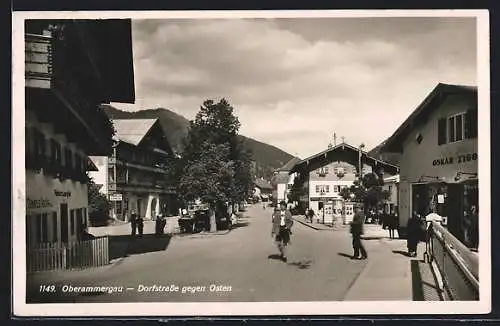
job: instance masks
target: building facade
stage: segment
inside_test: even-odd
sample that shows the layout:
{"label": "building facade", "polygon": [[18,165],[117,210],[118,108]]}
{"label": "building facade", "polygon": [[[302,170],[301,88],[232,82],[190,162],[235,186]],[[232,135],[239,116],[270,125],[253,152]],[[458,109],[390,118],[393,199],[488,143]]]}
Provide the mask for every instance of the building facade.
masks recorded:
{"label": "building facade", "polygon": [[293,187],[295,175],[294,173],[290,174],[289,175],[289,171],[301,160],[299,158],[295,157],[288,162],[284,165],[278,169],[274,171],[271,183],[273,187],[273,199],[276,204],[282,201],[289,201],[288,195]]}
{"label": "building facade", "polygon": [[422,103],[388,140],[383,149],[383,151],[402,153],[399,196],[400,225],[404,228],[411,215],[415,213],[425,216],[432,212],[444,216],[446,228],[460,240],[471,247],[477,247],[478,227],[478,152],[477,91],[476,87],[438,84]]}
{"label": "building facade", "polygon": [[116,141],[112,155],[108,157],[91,157],[99,171],[90,174],[96,181],[100,181],[103,186],[100,191],[106,194],[112,203],[110,215],[114,218],[126,221],[130,219],[130,213],[134,211],[144,219],[155,219],[158,214],[175,215],[179,209],[177,201],[176,192],[169,179],[169,169],[174,163],[174,154],[158,119],[114,119],[113,123],[116,131]]}
{"label": "building facade", "polygon": [[295,197],[299,203],[299,212],[304,213],[308,208],[313,210],[319,222],[328,224],[340,219],[345,215],[346,208],[344,199],[341,194],[343,189],[351,187],[359,177],[359,171],[361,171],[361,176],[372,172],[383,177],[397,173],[398,167],[392,165],[369,156],[367,153],[357,148],[345,143],[341,143],[322,152],[314,155],[299,162],[295,166],[290,172],[296,174],[293,190]]}
{"label": "building facade", "polygon": [[[26,21],[25,39],[25,138],[26,200],[26,239],[28,247],[42,243],[53,242],[67,243],[78,240],[88,223],[88,207],[87,172],[93,166],[88,159],[88,155],[105,154],[111,150],[112,125],[106,115],[99,108],[100,104],[112,101],[134,103],[134,91],[130,20],[87,21],[43,20]],[[118,67],[121,72],[112,78],[108,73]],[[117,53],[122,56],[110,61]]]}
{"label": "building facade", "polygon": [[260,201],[264,201],[266,202],[272,199],[273,188],[270,182],[262,178],[258,178],[254,180],[254,192],[253,190],[254,197],[258,197]]}
{"label": "building facade", "polygon": [[389,197],[384,201],[383,208],[385,213],[394,213],[398,214],[399,194],[399,175],[394,175],[396,176],[391,176],[384,179],[383,189],[389,193]]}

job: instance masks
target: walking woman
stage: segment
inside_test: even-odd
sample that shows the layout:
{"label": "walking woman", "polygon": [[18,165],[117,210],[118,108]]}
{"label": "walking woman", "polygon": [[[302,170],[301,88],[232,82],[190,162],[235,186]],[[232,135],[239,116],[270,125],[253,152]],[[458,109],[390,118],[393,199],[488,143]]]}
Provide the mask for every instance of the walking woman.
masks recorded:
{"label": "walking woman", "polygon": [[274,238],[280,254],[281,259],[285,262],[287,261],[286,249],[290,241],[291,228],[293,225],[293,221],[292,216],[289,210],[287,210],[287,205],[285,201],[280,201],[280,210],[275,210],[272,216],[272,231],[271,235],[273,239]]}
{"label": "walking woman", "polygon": [[357,206],[355,210],[355,214],[354,215],[353,220],[350,224],[350,229],[352,236],[352,242],[354,254],[351,259],[367,259],[368,257],[367,253],[363,245],[361,240],[361,236],[363,233],[363,227],[365,216],[361,207]]}

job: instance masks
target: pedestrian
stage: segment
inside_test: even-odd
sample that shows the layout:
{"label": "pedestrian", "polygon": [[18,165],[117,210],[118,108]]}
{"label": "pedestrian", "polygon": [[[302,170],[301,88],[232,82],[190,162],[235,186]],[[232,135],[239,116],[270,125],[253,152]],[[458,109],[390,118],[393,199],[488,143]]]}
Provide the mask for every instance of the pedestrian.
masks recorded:
{"label": "pedestrian", "polygon": [[280,253],[280,257],[285,263],[287,260],[287,254],[286,249],[290,242],[291,229],[293,225],[293,221],[292,216],[289,210],[287,210],[287,205],[285,201],[280,201],[280,209],[274,212],[272,218],[272,231],[271,235],[273,239],[275,239],[276,244]]}
{"label": "pedestrian", "polygon": [[415,211],[412,216],[408,221],[407,228],[407,241],[408,255],[411,257],[417,257],[417,247],[419,242],[421,238],[421,218],[419,214]]}
{"label": "pedestrian", "polygon": [[365,216],[363,210],[360,206],[355,207],[355,212],[353,220],[350,224],[350,231],[352,235],[352,242],[354,254],[353,253],[352,259],[367,259],[368,257],[367,253],[363,245],[361,240],[361,236],[364,232],[363,231],[363,225],[365,220]]}
{"label": "pedestrian", "polygon": [[140,216],[138,216],[137,220],[137,224],[138,234],[140,238],[143,236],[144,222],[143,218]]}
{"label": "pedestrian", "polygon": [[398,228],[399,224],[399,219],[395,210],[391,210],[391,212],[388,217],[388,225],[390,236],[391,239],[395,239],[395,232]]}
{"label": "pedestrian", "polygon": [[132,210],[130,215],[131,231],[131,235],[134,236],[136,235],[137,225],[137,215],[135,211],[136,210]]}
{"label": "pedestrian", "polygon": [[310,223],[313,223],[313,219],[315,215],[315,213],[313,209],[311,207],[309,210],[309,219]]}
{"label": "pedestrian", "polygon": [[162,235],[164,234],[164,230],[166,223],[166,219],[164,215],[160,212],[157,216],[155,224],[155,234],[158,235]]}

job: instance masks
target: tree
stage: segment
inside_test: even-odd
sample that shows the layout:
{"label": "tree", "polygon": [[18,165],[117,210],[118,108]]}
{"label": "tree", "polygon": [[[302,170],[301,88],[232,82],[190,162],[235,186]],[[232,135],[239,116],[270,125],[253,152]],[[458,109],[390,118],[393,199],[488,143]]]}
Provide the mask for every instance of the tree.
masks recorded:
{"label": "tree", "polygon": [[349,188],[344,188],[340,193],[343,199],[347,200],[351,200],[353,198],[357,201],[364,203],[365,210],[372,207],[376,207],[390,196],[390,194],[387,190],[383,190],[383,179],[375,173],[370,173],[363,176],[361,183],[357,180],[353,182],[355,183]]}
{"label": "tree", "polygon": [[89,207],[88,209],[89,219],[92,225],[97,226],[107,225],[109,218],[109,212],[111,207],[111,203],[105,195],[99,192],[99,191],[102,186],[95,183],[93,179],[89,177],[88,185],[88,203]]}
{"label": "tree", "polygon": [[183,201],[191,201],[199,199],[209,204],[211,208],[210,221],[210,232],[216,231],[216,224],[215,213],[216,209],[227,202],[232,202],[243,199],[248,193],[251,185],[250,166],[250,153],[244,150],[243,144],[238,140],[238,133],[240,125],[238,119],[233,113],[233,108],[227,100],[223,99],[217,103],[212,100],[205,101],[201,107],[194,120],[190,122],[189,131],[184,143],[185,150],[177,168],[179,175],[178,191]]}

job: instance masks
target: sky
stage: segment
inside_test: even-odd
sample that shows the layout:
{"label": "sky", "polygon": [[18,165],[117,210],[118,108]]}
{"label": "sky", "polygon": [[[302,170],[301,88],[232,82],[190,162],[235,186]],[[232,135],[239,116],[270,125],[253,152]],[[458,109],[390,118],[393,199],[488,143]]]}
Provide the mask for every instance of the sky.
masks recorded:
{"label": "sky", "polygon": [[476,18],[445,18],[441,17],[415,18],[380,17],[364,18],[335,18],[230,19],[134,20],[132,26],[136,96],[135,105],[112,103],[115,107],[129,111],[162,107],[167,108],[189,119],[193,119],[204,100],[226,98],[234,108],[241,124],[240,133],[244,135],[275,146],[291,154],[304,158],[326,149],[336,133],[338,144],[344,136],[344,141],[354,146],[364,143],[368,151],[390,136],[438,83],[477,85],[476,42]]}

